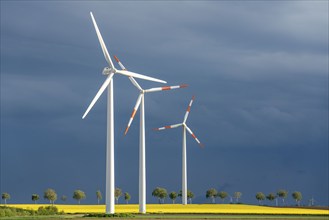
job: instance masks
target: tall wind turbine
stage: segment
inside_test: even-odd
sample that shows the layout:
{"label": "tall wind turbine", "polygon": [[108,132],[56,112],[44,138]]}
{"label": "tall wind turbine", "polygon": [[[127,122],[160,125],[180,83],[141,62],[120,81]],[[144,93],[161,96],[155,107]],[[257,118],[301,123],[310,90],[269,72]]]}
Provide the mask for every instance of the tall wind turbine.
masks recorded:
{"label": "tall wind turbine", "polygon": [[91,17],[105,58],[108,64],[108,66],[103,69],[103,75],[106,75],[107,77],[105,81],[102,85],[94,98],[91,103],[82,117],[84,119],[106,88],[108,88],[107,113],[107,137],[106,160],[106,196],[105,200],[106,206],[106,213],[115,213],[114,204],[114,186],[114,124],[114,116],[113,93],[113,79],[114,74],[119,74],[124,75],[130,77],[134,77],[138,78],[157,82],[166,83],[165,81],[143,75],[125,70],[117,70],[114,66],[103,39],[93,15],[91,11],[90,13]]}
{"label": "tall wind turbine", "polygon": [[201,147],[205,147],[204,146],[197,138],[191,130],[186,124],[187,119],[193,102],[195,97],[193,96],[190,102],[184,117],[183,123],[157,128],[153,130],[162,130],[166,129],[175,128],[182,126],[183,128],[183,132],[182,151],[182,204],[185,205],[187,204],[187,174],[186,145],[186,129]]}
{"label": "tall wind turbine", "polygon": [[[129,77],[133,85],[138,89],[140,93],[132,113],[127,127],[125,131],[125,135],[126,135],[131,125],[135,115],[140,105],[141,105],[140,114],[140,130],[139,153],[139,213],[146,213],[146,172],[145,163],[146,165],[145,158],[145,118],[144,101],[144,97],[145,93],[161,91],[174,89],[183,88],[187,87],[187,85],[169,86],[153,88],[144,90],[137,82],[133,77]],[[113,56],[123,70],[127,70],[116,56]]]}

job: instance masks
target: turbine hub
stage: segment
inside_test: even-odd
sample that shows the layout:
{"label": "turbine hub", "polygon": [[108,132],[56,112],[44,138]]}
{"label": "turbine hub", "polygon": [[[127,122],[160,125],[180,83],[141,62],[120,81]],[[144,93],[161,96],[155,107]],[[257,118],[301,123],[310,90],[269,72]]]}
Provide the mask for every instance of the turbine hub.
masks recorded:
{"label": "turbine hub", "polygon": [[105,67],[102,72],[103,75],[108,75],[113,72],[115,71],[113,69],[109,67]]}

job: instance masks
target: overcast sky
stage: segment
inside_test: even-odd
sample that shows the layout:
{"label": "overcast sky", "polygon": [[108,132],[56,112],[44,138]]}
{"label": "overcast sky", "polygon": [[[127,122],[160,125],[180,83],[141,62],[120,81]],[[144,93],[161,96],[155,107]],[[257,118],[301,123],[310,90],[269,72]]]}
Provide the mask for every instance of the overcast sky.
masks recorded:
{"label": "overcast sky", "polygon": [[[121,2],[89,1],[1,1],[1,192],[11,193],[10,203],[29,203],[33,192],[42,195],[46,188],[54,188],[59,196],[67,194],[69,203],[75,203],[71,196],[76,188],[86,192],[88,198],[81,203],[97,203],[95,192],[99,189],[105,194],[106,110],[106,92],[98,101],[85,120],[81,120],[82,115],[105,79],[101,72],[106,65],[89,13],[93,12],[110,54],[117,55],[129,70],[165,80],[171,85],[188,84],[188,88],[145,95],[146,128],[147,203],[158,202],[151,195],[152,190],[159,185],[169,191],[179,191],[181,187],[181,154],[182,132],[180,128],[156,132],[151,128],[182,122],[190,98],[196,95],[187,124],[206,147],[201,149],[191,136],[187,137],[188,188],[195,193],[194,203],[206,203],[205,192],[212,187],[229,193],[242,192],[241,203],[256,203],[255,194],[261,190],[265,195],[283,188],[289,191],[288,204],[295,204],[290,194],[294,191],[302,192],[304,205],[313,197],[318,205],[328,205],[328,1],[154,1],[125,1]],[[127,135],[123,134],[139,93],[126,77],[117,74],[114,78],[115,103],[115,185],[132,196],[131,203],[138,203],[138,163],[139,117],[138,113]],[[144,89],[161,86],[162,84],[138,80]]]}

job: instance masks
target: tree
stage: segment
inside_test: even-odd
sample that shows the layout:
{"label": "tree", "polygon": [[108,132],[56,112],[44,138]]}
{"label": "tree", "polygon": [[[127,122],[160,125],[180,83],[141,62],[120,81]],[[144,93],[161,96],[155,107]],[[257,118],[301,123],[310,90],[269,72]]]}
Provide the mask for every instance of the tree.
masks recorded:
{"label": "tree", "polygon": [[296,191],[292,193],[292,196],[295,200],[297,205],[300,206],[300,201],[302,200],[302,196],[301,192],[297,191]]}
{"label": "tree", "polygon": [[10,194],[5,192],[6,193],[2,193],[2,198],[5,202],[5,206],[7,204],[7,200],[8,200],[11,198]]}
{"label": "tree", "polygon": [[76,199],[78,202],[79,205],[81,200],[86,198],[86,196],[84,192],[80,190],[75,190],[73,194],[73,199]]}
{"label": "tree", "polygon": [[100,201],[101,199],[102,201],[102,195],[100,190],[97,190],[96,192],[97,202],[99,205]]}
{"label": "tree", "polygon": [[38,198],[40,198],[38,194],[32,194],[32,198],[31,196],[32,202],[33,200],[36,205],[36,201],[40,199]]}
{"label": "tree", "polygon": [[[191,205],[192,203],[192,198],[194,198],[194,193],[188,189],[187,190],[187,198],[190,203]],[[182,190],[180,190],[178,194],[178,197],[182,197]]]}
{"label": "tree", "polygon": [[115,196],[116,202],[118,205],[118,200],[120,197],[121,195],[122,197],[122,190],[120,188],[116,188],[115,191]]}
{"label": "tree", "polygon": [[67,196],[66,195],[62,195],[60,199],[65,203],[67,199]]}
{"label": "tree", "polygon": [[160,192],[159,197],[162,201],[163,204],[164,202],[164,201],[168,196],[167,190],[163,188],[162,188]]}
{"label": "tree", "polygon": [[49,200],[50,204],[51,202],[53,206],[54,204],[54,203],[57,199],[57,195],[55,191],[56,190],[54,190],[50,188],[48,188],[44,193],[44,199],[45,199]]}
{"label": "tree", "polygon": [[278,196],[281,198],[282,198],[283,205],[285,205],[285,199],[288,195],[288,192],[286,190],[280,189],[282,190],[278,190],[277,195]]}
{"label": "tree", "polygon": [[131,198],[130,194],[127,192],[125,192],[124,195],[124,199],[126,202],[127,205],[128,203]]}
{"label": "tree", "polygon": [[160,205],[161,201],[160,203],[160,197],[159,196],[161,188],[160,187],[156,187],[152,192],[152,196],[158,198],[158,202]]}
{"label": "tree", "polygon": [[211,198],[213,204],[214,202],[215,204],[215,198],[216,198],[218,193],[216,189],[212,188],[206,191],[206,196],[207,200],[209,198]]}
{"label": "tree", "polygon": [[225,198],[228,196],[228,193],[224,191],[220,191],[219,193],[218,191],[217,197],[221,198],[223,203],[224,203]]}
{"label": "tree", "polygon": [[159,202],[159,204],[164,203],[164,199],[168,196],[167,191],[166,189],[159,187],[157,187],[153,190],[152,195],[152,196],[157,197]]}
{"label": "tree", "polygon": [[275,198],[276,200],[276,195],[273,193],[271,193],[267,195],[266,198],[270,201],[272,202]]}
{"label": "tree", "polygon": [[190,204],[192,204],[192,198],[194,198],[194,193],[192,191],[188,190],[187,191],[187,198]]}
{"label": "tree", "polygon": [[262,201],[266,199],[264,198],[266,198],[264,193],[260,192],[259,191],[256,195],[256,199],[257,199],[260,205],[261,205]]}
{"label": "tree", "polygon": [[172,192],[169,194],[169,198],[171,199],[173,204],[174,204],[177,197],[178,196],[176,192],[172,191],[174,192]]}
{"label": "tree", "polygon": [[237,204],[238,203],[240,198],[241,198],[242,194],[241,192],[234,192],[234,196],[233,196],[236,200]]}

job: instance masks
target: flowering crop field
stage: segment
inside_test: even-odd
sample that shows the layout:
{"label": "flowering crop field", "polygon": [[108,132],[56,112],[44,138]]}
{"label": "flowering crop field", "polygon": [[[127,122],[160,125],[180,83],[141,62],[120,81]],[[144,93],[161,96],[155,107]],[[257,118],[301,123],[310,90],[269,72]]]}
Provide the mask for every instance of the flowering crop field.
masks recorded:
{"label": "flowering crop field", "polygon": [[[296,208],[274,207],[269,207],[249,205],[220,204],[190,204],[185,206],[178,204],[148,204],[147,207],[147,212],[150,213],[177,214],[187,213],[192,214],[260,214],[283,215],[329,215],[329,210],[321,209]],[[55,205],[59,211],[63,211],[66,213],[105,213],[105,205],[65,205],[59,204]],[[138,213],[139,208],[138,204],[127,205],[120,204],[115,206],[115,213]],[[6,206],[20,208],[37,210],[41,206],[49,206],[49,204],[12,204]]]}

